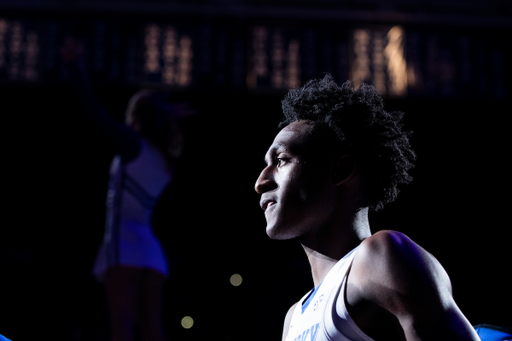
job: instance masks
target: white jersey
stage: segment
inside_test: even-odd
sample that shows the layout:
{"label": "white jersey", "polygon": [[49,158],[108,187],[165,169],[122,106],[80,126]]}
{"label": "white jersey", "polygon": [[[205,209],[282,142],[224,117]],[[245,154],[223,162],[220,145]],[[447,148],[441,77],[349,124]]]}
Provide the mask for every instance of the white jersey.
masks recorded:
{"label": "white jersey", "polygon": [[287,336],[285,341],[374,341],[362,332],[352,319],[347,310],[344,297],[347,275],[357,248],[356,248],[335,264],[335,265],[329,272],[321,284],[303,297],[296,306],[293,312]]}

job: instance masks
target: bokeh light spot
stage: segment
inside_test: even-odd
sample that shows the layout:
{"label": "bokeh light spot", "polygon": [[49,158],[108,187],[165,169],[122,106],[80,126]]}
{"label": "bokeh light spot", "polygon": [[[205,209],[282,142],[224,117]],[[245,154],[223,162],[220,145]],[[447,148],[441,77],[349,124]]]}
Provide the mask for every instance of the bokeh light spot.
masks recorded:
{"label": "bokeh light spot", "polygon": [[237,274],[233,274],[230,278],[230,284],[236,287],[240,286],[242,283],[242,279],[241,275]]}
{"label": "bokeh light spot", "polygon": [[181,323],[182,327],[186,329],[190,329],[194,325],[194,321],[190,316],[186,316],[182,318]]}

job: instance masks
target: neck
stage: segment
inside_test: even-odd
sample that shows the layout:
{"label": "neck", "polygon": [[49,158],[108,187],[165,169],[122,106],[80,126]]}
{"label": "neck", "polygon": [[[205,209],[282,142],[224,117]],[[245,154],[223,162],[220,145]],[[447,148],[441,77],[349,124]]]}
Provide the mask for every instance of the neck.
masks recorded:
{"label": "neck", "polygon": [[360,242],[371,235],[368,219],[368,208],[363,208],[357,210],[344,219],[342,219],[336,224],[329,228],[324,229],[313,238],[311,237],[300,241],[306,253],[311,267],[314,284],[316,288],[323,280],[332,267],[344,256],[360,244]]}

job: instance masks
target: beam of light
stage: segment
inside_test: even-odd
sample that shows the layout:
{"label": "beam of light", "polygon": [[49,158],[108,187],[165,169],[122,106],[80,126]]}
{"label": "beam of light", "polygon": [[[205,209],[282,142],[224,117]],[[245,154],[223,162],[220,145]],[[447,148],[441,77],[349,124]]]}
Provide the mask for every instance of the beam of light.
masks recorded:
{"label": "beam of light", "polygon": [[23,47],[23,43],[24,27],[20,22],[16,21],[11,24],[11,38],[9,50],[10,66],[8,70],[9,78],[13,80],[18,80],[21,72],[21,55]]}
{"label": "beam of light", "polygon": [[282,33],[278,31],[273,34],[273,39],[271,55],[272,63],[273,68],[272,69],[271,81],[274,88],[283,88],[284,80],[284,74],[283,67],[285,54],[283,44],[283,38]]}
{"label": "beam of light", "polygon": [[357,89],[366,80],[370,78],[371,74],[370,69],[369,46],[370,42],[370,35],[368,30],[360,29],[354,30],[353,39],[353,43],[354,61],[350,71],[350,79],[352,80],[354,88]]}
{"label": "beam of light", "polygon": [[193,57],[192,40],[188,35],[183,35],[180,40],[178,62],[178,76],[177,83],[181,86],[187,86],[191,84],[192,80],[192,61]]}
{"label": "beam of light", "polygon": [[8,28],[8,24],[6,20],[2,19],[0,19],[0,68],[4,67],[6,63],[6,33]]}
{"label": "beam of light", "polygon": [[407,90],[407,66],[404,54],[404,40],[405,34],[404,29],[399,26],[395,26],[387,32],[388,43],[384,51],[388,64],[387,66],[389,78],[389,95],[400,96],[405,95]]}
{"label": "beam of light", "polygon": [[382,32],[374,32],[373,45],[372,63],[373,69],[373,84],[378,91],[382,94],[386,94],[386,80],[385,67],[386,67],[384,51],[384,38]]}
{"label": "beam of light", "polygon": [[151,24],[145,27],[145,35],[144,39],[145,49],[144,58],[145,56],[144,70],[149,73],[155,73],[159,72],[160,68],[160,52],[159,48],[160,30],[159,26],[155,24]]}
{"label": "beam of light", "polygon": [[165,84],[174,84],[177,77],[177,72],[175,62],[179,52],[177,36],[177,33],[174,27],[167,27],[164,32],[163,49],[163,62],[162,79]]}
{"label": "beam of light", "polygon": [[287,61],[287,65],[286,74],[287,84],[288,88],[295,88],[300,86],[300,56],[299,52],[300,48],[300,44],[297,39],[293,39],[288,43]]}
{"label": "beam of light", "polygon": [[252,37],[252,49],[251,64],[252,64],[248,73],[246,82],[249,88],[253,88],[257,87],[257,81],[259,77],[266,77],[269,71],[267,65],[267,60],[266,47],[267,39],[269,34],[267,28],[260,26],[253,28]]}
{"label": "beam of light", "polygon": [[162,54],[163,58],[162,79],[163,83],[170,85],[177,85],[185,87],[191,84],[192,80],[192,64],[193,58],[192,39],[187,35],[179,36],[175,28],[171,26],[168,26],[163,33],[163,41]]}
{"label": "beam of light", "polygon": [[37,32],[29,31],[26,36],[25,55],[25,66],[24,77],[25,79],[33,81],[38,79],[38,72],[36,67],[38,63],[39,55],[39,42]]}

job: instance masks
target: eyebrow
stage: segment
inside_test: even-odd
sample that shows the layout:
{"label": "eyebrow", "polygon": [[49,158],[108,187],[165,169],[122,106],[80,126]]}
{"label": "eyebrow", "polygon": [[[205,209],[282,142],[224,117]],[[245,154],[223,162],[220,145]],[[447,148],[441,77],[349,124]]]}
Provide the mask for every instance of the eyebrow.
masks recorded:
{"label": "eyebrow", "polygon": [[281,142],[280,142],[271,146],[265,155],[264,160],[264,162],[268,163],[267,162],[267,157],[270,157],[274,155],[278,149],[284,146],[285,146],[285,144]]}

